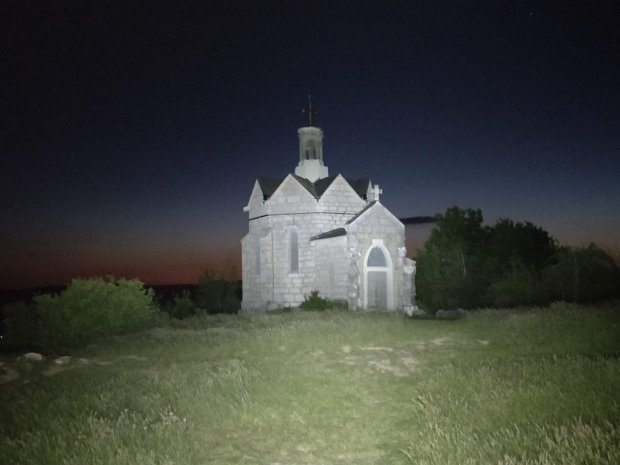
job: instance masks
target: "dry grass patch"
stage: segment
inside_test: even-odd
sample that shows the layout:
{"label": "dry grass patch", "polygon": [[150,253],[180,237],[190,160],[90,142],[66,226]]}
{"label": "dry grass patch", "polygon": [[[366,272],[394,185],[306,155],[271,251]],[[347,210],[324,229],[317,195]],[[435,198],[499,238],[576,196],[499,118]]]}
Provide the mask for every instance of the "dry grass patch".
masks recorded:
{"label": "dry grass patch", "polygon": [[[540,309],[514,313],[484,311],[455,322],[409,320],[396,315],[335,312],[294,312],[278,314],[204,317],[183,328],[160,328],[128,337],[115,338],[71,355],[99,362],[47,376],[35,376],[26,385],[14,379],[0,386],[0,454],[4,462],[28,465],[136,464],[186,465],[210,463],[227,464],[419,464],[438,465],[463,464],[558,465],[620,463],[619,438],[620,330],[617,307],[606,309]],[[6,377],[13,364],[4,359],[0,375]]]}

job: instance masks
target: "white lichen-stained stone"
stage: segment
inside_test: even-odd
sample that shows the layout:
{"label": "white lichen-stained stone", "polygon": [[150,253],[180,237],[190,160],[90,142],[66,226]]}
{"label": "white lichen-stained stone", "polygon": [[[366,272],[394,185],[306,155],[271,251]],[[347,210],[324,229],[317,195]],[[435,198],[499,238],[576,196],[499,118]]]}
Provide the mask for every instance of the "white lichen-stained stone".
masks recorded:
{"label": "white lichen-stained stone", "polygon": [[403,310],[406,315],[411,317],[415,316],[417,317],[421,317],[426,316],[426,312],[425,311],[418,308],[417,306],[413,305],[406,305],[408,306],[404,306]]}
{"label": "white lichen-stained stone", "polygon": [[37,353],[33,352],[30,352],[25,354],[20,358],[27,361],[34,361],[39,362],[43,360],[44,358],[42,354]]}

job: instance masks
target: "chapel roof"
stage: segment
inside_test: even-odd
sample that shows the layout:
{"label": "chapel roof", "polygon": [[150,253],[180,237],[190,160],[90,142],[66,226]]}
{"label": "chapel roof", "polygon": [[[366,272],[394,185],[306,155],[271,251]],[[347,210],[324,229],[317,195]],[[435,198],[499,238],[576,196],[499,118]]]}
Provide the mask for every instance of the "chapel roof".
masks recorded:
{"label": "chapel roof", "polygon": [[348,225],[353,223],[354,222],[377,203],[377,201],[372,201],[363,209],[348,221],[345,223]]}
{"label": "chapel roof", "polygon": [[[294,174],[292,175],[307,191],[317,199],[320,199],[325,192],[336,178],[338,176],[330,176],[325,178],[319,179],[313,183],[307,179]],[[263,195],[263,200],[269,199],[280,185],[284,181],[279,179],[261,177],[257,179]],[[370,183],[369,178],[361,178],[363,179],[345,180],[351,186],[361,199],[366,200],[368,187]]]}
{"label": "chapel roof", "polygon": [[[347,231],[344,227],[340,227],[311,237],[310,239],[311,241],[325,239],[347,235]],[[357,214],[344,224],[349,225],[358,219],[362,215],[378,202],[376,201],[372,201],[363,209]]]}
{"label": "chapel roof", "polygon": [[367,195],[368,189],[370,183],[370,179],[366,178],[359,178],[361,179],[347,180],[347,181],[360,197],[365,200],[367,199]]}
{"label": "chapel roof", "polygon": [[377,201],[371,201],[366,207],[359,212],[353,217],[345,223],[345,227],[341,227],[313,236],[310,239],[311,241],[325,239],[347,235],[347,231],[346,226],[351,224],[358,220],[363,214],[369,210],[379,202]]}
{"label": "chapel roof", "polygon": [[259,177],[257,180],[263,194],[263,200],[267,200],[275,191],[282,181],[278,179],[272,178]]}
{"label": "chapel roof", "polygon": [[347,235],[347,232],[345,228],[341,227],[310,237],[311,241],[331,238],[343,236]]}

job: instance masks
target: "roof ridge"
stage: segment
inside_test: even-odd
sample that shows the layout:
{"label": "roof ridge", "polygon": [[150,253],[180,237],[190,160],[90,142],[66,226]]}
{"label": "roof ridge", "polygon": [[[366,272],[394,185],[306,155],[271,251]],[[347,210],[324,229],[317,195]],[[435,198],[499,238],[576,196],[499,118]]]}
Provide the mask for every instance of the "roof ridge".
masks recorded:
{"label": "roof ridge", "polygon": [[289,173],[284,179],[269,177],[258,177],[257,180],[263,193],[264,200],[268,200],[289,175],[293,177],[303,187],[318,200],[326,192],[339,175],[347,183],[362,200],[366,200],[367,188],[370,183],[370,178],[360,178],[349,180],[340,174],[330,176],[318,179],[313,182],[294,173]]}
{"label": "roof ridge", "polygon": [[379,202],[377,201],[372,201],[363,209],[348,221],[344,224],[348,225],[351,224],[361,217],[363,214]]}

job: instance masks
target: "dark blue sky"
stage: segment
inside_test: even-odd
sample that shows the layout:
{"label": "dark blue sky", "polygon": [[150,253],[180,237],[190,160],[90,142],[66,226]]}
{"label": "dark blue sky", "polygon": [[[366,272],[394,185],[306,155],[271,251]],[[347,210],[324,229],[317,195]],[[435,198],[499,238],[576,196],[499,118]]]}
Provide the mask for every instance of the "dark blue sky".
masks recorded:
{"label": "dark blue sky", "polygon": [[501,217],[534,222],[565,244],[597,243],[617,254],[620,245],[620,7],[613,1],[573,2],[515,1],[291,2],[113,2],[105,6],[84,2],[15,1],[0,5],[0,43],[2,48],[1,215],[0,285],[4,288],[63,283],[78,275],[137,276],[149,283],[192,282],[204,267],[232,268],[240,263],[240,240],[247,230],[247,215],[242,212],[257,176],[284,176],[295,169],[298,153],[296,129],[305,123],[301,111],[310,93],[318,110],[317,124],[325,131],[324,156],[331,174],[371,178],[383,188],[382,202],[398,216],[432,215],[452,206],[481,208],[488,224]]}

